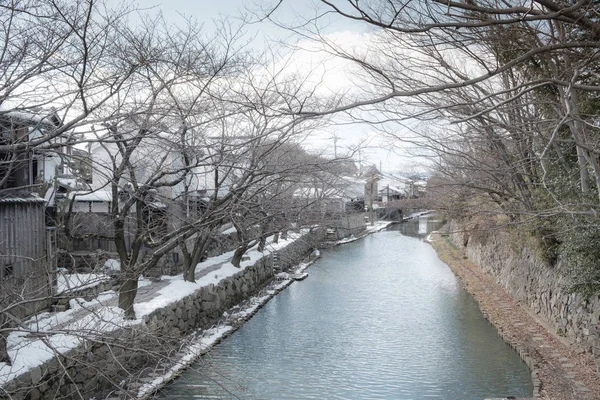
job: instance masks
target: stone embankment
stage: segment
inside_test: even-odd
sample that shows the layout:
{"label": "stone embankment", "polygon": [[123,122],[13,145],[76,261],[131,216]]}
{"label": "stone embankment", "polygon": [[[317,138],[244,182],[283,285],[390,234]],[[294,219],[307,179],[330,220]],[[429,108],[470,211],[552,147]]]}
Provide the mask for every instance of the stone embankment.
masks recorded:
{"label": "stone embankment", "polygon": [[577,294],[568,292],[567,283],[558,273],[556,268],[552,268],[537,259],[533,251],[522,245],[517,251],[507,232],[500,230],[480,238],[476,235],[470,235],[455,224],[449,230],[452,242],[463,248],[470,259],[489,275],[495,278],[497,283],[504,288],[518,301],[525,305],[551,326],[554,332],[574,343],[579,349],[594,355],[600,362],[600,293],[585,299]]}
{"label": "stone embankment", "polygon": [[[0,391],[0,398],[19,400],[57,399],[62,398],[103,398],[117,395],[121,398],[136,397],[142,376],[156,376],[156,371],[165,369],[174,357],[188,342],[187,334],[208,327],[216,323],[226,310],[257,292],[273,280],[274,272],[271,254],[267,254],[252,265],[229,277],[223,279],[216,284],[210,284],[199,289],[190,295],[155,310],[130,326],[114,331],[108,336],[96,336],[82,328],[80,345],[73,350],[59,353],[58,348],[56,356],[42,365],[25,372],[5,385]],[[305,235],[296,241],[279,250],[279,266],[284,269],[299,262],[315,244],[324,239],[324,233],[320,230]]]}
{"label": "stone embankment", "polygon": [[538,260],[527,247],[517,251],[511,246],[506,233],[499,231],[482,239],[473,236],[456,224],[451,224],[446,231],[446,235],[434,235],[432,244],[440,256],[462,280],[466,289],[476,298],[485,316],[494,324],[505,341],[515,348],[531,368],[535,388],[534,397],[547,399],[566,400],[600,399],[600,376],[596,362],[600,354],[598,343],[600,323],[598,316],[600,306],[598,297],[583,299],[576,295],[567,294],[562,280],[551,270]]}

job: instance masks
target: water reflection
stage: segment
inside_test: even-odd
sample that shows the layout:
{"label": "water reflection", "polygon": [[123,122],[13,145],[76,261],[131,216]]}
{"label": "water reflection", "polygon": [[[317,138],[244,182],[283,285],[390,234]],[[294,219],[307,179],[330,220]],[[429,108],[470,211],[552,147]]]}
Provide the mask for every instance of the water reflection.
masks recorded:
{"label": "water reflection", "polygon": [[416,217],[410,220],[400,223],[392,225],[389,229],[390,230],[398,231],[404,235],[413,237],[423,239],[431,232],[440,229],[442,225],[442,221],[434,216],[428,216]]}

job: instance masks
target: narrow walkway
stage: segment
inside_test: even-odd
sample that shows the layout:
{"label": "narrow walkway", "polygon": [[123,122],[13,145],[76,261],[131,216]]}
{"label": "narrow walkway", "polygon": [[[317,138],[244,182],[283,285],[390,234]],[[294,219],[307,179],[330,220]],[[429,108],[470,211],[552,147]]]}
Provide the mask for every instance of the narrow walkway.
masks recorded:
{"label": "narrow walkway", "polygon": [[477,266],[467,259],[464,251],[455,249],[440,234],[433,234],[431,243],[438,253],[439,257],[461,278],[465,288],[478,302],[483,313],[505,339],[515,347],[531,357],[537,370],[537,374],[539,393],[533,393],[539,398],[557,400],[600,400],[600,374],[596,370],[597,366],[591,356],[576,351],[553,334],[527,309],[514,300],[506,290],[497,284]]}
{"label": "narrow walkway", "polygon": [[[53,330],[59,331],[68,327],[78,320],[82,320],[103,307],[114,307],[118,306],[118,295],[116,293],[111,297],[107,297],[98,301],[86,302],[81,303],[82,307],[74,311],[66,318],[60,318],[60,322],[53,325]],[[135,300],[136,304],[144,303],[156,298],[160,295],[159,291],[170,285],[171,280],[163,280],[155,282],[146,281],[142,280],[137,292]],[[201,262],[197,267],[195,273],[196,280],[214,271],[220,269],[223,264],[229,263],[229,259],[218,263],[211,263],[204,268]],[[53,315],[59,313],[44,313],[43,318],[52,318]],[[148,282],[148,284],[143,283]]]}

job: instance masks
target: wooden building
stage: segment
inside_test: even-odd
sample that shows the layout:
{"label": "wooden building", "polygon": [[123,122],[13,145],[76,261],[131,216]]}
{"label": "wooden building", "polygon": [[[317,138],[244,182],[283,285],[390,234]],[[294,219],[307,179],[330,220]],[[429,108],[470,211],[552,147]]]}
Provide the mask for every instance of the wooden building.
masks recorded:
{"label": "wooden building", "polygon": [[10,313],[20,318],[49,307],[54,285],[54,269],[51,250],[53,230],[47,230],[45,222],[45,200],[35,195],[27,194],[0,195],[0,288],[2,293],[0,301],[5,304],[22,303]]}
{"label": "wooden building", "polygon": [[50,189],[59,174],[64,173],[64,159],[67,155],[69,147],[68,138],[58,136],[48,140],[54,145],[50,150],[33,145],[46,135],[51,134],[61,127],[62,122],[53,110],[33,109],[9,109],[0,104],[0,145],[5,146],[0,153],[0,306],[19,306],[10,308],[10,312],[14,317],[22,318],[50,306],[55,277],[54,252],[55,239],[54,228],[47,228],[46,213],[48,204],[55,199],[43,198],[43,195],[55,193]]}

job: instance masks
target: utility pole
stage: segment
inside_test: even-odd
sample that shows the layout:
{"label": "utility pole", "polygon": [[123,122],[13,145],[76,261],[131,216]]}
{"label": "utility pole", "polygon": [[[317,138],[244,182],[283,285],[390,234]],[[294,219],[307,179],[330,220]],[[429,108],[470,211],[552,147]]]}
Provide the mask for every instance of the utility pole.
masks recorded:
{"label": "utility pole", "polygon": [[334,150],[334,158],[337,159],[337,144],[338,138],[336,133],[333,134]]}
{"label": "utility pole", "polygon": [[358,150],[359,160],[359,174],[362,174],[362,162],[361,149],[359,146]]}

